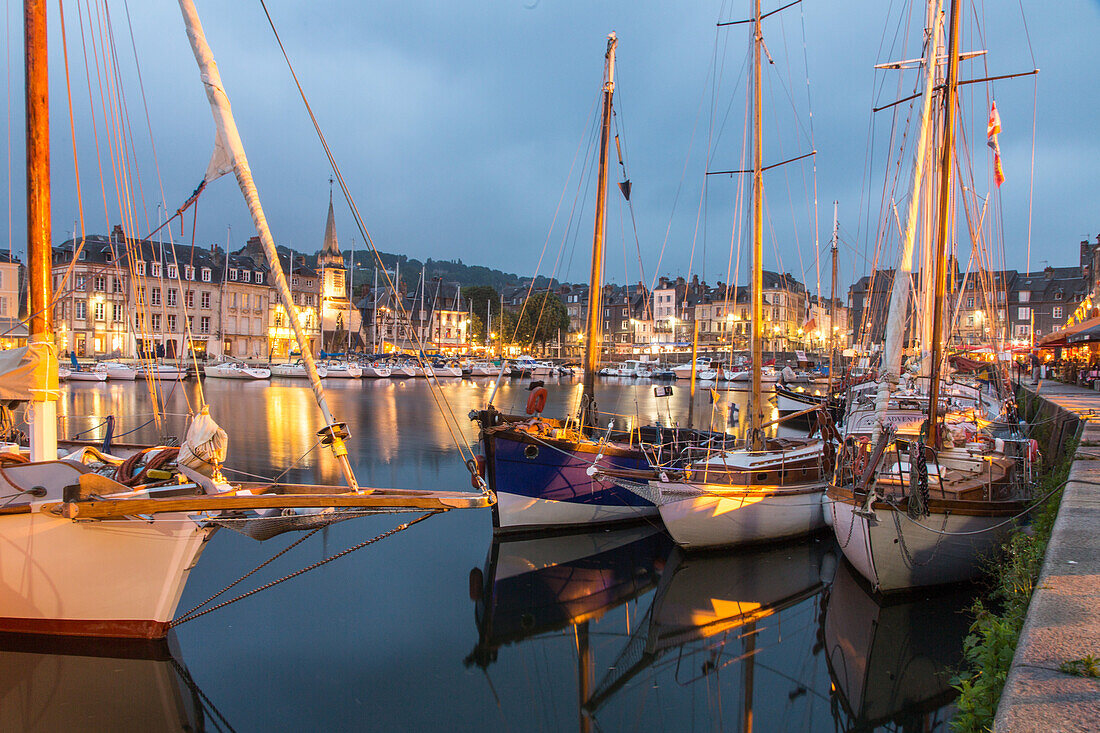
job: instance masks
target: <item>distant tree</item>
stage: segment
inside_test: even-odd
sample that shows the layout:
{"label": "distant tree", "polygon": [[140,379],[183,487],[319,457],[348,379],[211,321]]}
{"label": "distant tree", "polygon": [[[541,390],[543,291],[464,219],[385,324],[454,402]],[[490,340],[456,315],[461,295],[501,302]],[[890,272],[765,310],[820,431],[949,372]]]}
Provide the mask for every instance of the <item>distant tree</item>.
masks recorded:
{"label": "distant tree", "polygon": [[489,320],[488,315],[489,303],[492,303],[493,324],[495,325],[499,318],[500,293],[492,287],[487,285],[471,285],[461,288],[462,298],[471,305],[473,313],[479,316],[483,323],[488,324]]}
{"label": "distant tree", "polygon": [[569,317],[566,307],[559,297],[547,290],[533,295],[526,300],[523,308],[518,330],[518,342],[529,344],[539,343],[543,345],[558,338],[559,333],[565,334],[569,327]]}
{"label": "distant tree", "polygon": [[467,319],[467,342],[474,345],[481,345],[485,343],[485,324],[477,313],[471,313]]}

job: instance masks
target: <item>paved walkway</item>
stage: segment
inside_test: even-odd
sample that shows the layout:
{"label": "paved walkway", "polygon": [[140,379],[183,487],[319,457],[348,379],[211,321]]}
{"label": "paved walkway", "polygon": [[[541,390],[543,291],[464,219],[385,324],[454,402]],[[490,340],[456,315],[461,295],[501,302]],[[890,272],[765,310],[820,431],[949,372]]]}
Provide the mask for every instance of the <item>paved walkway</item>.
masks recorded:
{"label": "paved walkway", "polygon": [[1059,671],[1061,663],[1090,655],[1100,659],[1100,392],[1049,381],[1033,386],[1025,381],[1024,387],[1061,409],[1086,421],[1041,572],[999,706],[993,730],[999,733],[1041,731],[1100,731],[1100,679],[1072,676]]}

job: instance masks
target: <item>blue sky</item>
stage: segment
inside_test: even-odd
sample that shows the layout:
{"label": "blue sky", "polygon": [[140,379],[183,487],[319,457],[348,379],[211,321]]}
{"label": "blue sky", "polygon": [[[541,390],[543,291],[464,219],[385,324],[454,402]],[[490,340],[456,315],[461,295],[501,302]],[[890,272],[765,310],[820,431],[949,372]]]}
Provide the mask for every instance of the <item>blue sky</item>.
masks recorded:
{"label": "blue sky", "polygon": [[[741,70],[749,40],[746,26],[716,31],[716,21],[746,17],[750,4],[501,0],[480,3],[299,1],[269,0],[268,4],[377,247],[419,258],[453,258],[531,275],[547,242],[540,272],[572,280],[586,279],[591,223],[591,174],[569,169],[587,150],[608,30],[619,33],[618,121],[633,187],[637,245],[629,211],[614,192],[609,212],[607,273],[614,280],[639,279],[638,248],[649,281],[661,257],[661,272],[726,279],[738,181],[714,177],[702,189],[708,146],[711,170],[741,167],[745,88]],[[869,109],[915,88],[916,75],[872,71],[873,63],[919,55],[914,22],[922,13],[867,0],[836,4],[809,0],[766,22],[765,37],[776,64],[767,70],[766,163],[816,150],[816,234],[813,217],[813,166],[801,162],[769,174],[765,254],[770,268],[791,271],[815,287],[814,246],[828,240],[834,198],[840,201],[842,286],[867,269],[888,153],[890,119]],[[989,54],[963,68],[963,78],[1043,69],[1039,77],[998,83],[995,90],[1004,126],[1000,141],[1008,178],[988,215],[1004,232],[1005,263],[1023,269],[1027,259],[1033,113],[1037,107],[1031,265],[1074,263],[1078,241],[1100,231],[1093,185],[1100,144],[1093,130],[1100,105],[1092,46],[1100,26],[1100,3],[1081,0],[1047,4],[1031,1],[983,6],[982,38],[968,20],[963,49],[988,48]],[[258,2],[217,3],[200,0],[197,5],[225,82],[274,234],[278,242],[307,250],[320,248],[330,172]],[[210,153],[214,129],[175,2],[110,2],[138,173],[135,217],[140,233],[157,218],[158,174],[170,209],[176,208],[199,182]],[[77,210],[56,5],[50,4],[55,242],[73,228]],[[87,230],[101,232],[105,223],[75,3],[66,3],[69,54]],[[10,196],[13,249],[23,243],[20,3],[7,3],[6,16]],[[231,177],[211,185],[199,206],[196,242],[241,244],[252,231],[247,211]],[[989,192],[984,91],[965,108],[979,196]],[[336,200],[341,246],[362,245],[346,206]],[[154,163],[126,16],[133,30],[157,156]],[[107,180],[110,221],[119,221],[114,182]]]}

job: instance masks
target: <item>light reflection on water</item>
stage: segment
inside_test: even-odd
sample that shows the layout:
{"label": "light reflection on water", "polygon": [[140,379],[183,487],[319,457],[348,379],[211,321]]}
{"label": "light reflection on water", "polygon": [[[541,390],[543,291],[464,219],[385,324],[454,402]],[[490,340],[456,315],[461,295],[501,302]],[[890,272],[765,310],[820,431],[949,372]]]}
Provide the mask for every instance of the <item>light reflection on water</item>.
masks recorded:
{"label": "light reflection on water", "polygon": [[[490,512],[468,511],[441,515],[339,560],[177,628],[175,657],[235,730],[367,729],[530,730],[744,730],[750,708],[755,730],[832,730],[900,723],[942,731],[951,698],[937,672],[961,646],[965,625],[940,635],[930,651],[923,620],[953,605],[939,597],[885,610],[851,577],[829,589],[839,551],[829,536],[760,551],[682,556],[656,527],[493,543]],[[326,390],[333,411],[352,431],[348,450],[363,485],[463,490],[470,484],[449,432],[423,380],[327,381]],[[252,473],[306,482],[338,482],[340,477],[328,453],[312,448],[321,420],[304,381],[243,382],[211,379],[204,385],[214,416],[230,435],[230,466]],[[299,538],[288,534],[261,544],[227,530],[216,533],[192,574],[179,608],[182,614]],[[98,425],[107,413],[118,416],[117,435],[148,421],[151,402],[145,384],[68,384],[59,410],[72,433]],[[332,525],[226,594],[226,599],[341,551],[395,526],[403,518],[383,516]],[[601,409],[652,421],[686,421],[686,386],[677,383],[673,399],[654,398],[652,384],[600,383]],[[69,692],[68,677],[96,674],[88,663],[66,666],[46,654],[53,677],[12,687],[47,710]],[[442,389],[467,441],[477,439],[465,413],[484,406],[492,380],[450,380]],[[153,441],[162,433],[181,436],[188,406],[197,404],[195,383],[185,383],[170,395],[166,428],[147,425],[123,440]],[[197,694],[184,690],[164,696],[164,717],[198,729],[219,729],[213,711],[195,712]],[[551,381],[547,414],[557,416],[576,404],[579,383]],[[529,393],[519,380],[503,382],[497,405],[521,413]],[[0,695],[28,661],[0,644]],[[902,670],[913,676],[901,690],[888,676],[863,680],[856,669]],[[107,720],[128,696],[103,691],[96,697]],[[695,414],[707,415],[712,409],[708,390],[698,390]],[[150,680],[171,673],[161,655],[150,666]],[[744,417],[745,393],[721,393],[738,401]]]}

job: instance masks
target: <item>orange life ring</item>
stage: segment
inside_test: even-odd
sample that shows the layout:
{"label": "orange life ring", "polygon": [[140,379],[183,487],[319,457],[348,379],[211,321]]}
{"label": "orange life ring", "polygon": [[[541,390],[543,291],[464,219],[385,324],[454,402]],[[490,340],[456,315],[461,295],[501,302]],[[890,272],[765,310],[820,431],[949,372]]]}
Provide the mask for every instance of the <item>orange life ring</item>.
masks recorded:
{"label": "orange life ring", "polygon": [[482,480],[485,476],[485,457],[482,455],[474,455],[470,462],[469,467],[471,471],[471,486],[475,489],[482,489]]}
{"label": "orange life ring", "polygon": [[544,387],[539,387],[531,392],[526,405],[526,414],[533,415],[542,412],[545,407],[548,393]]}

